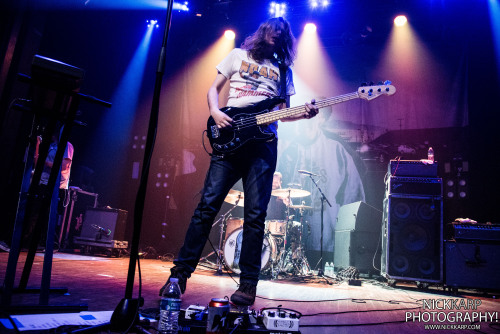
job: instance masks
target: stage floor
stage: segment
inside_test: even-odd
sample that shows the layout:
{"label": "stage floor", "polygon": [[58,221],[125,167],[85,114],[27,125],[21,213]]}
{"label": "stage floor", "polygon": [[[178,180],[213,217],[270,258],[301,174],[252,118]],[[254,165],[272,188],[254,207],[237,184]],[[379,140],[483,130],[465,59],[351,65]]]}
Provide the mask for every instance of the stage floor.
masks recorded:
{"label": "stage floor", "polygon": [[[500,327],[498,316],[500,304],[495,294],[471,290],[459,290],[453,294],[436,285],[425,289],[417,289],[415,282],[398,282],[394,288],[376,279],[361,278],[361,286],[353,286],[344,281],[327,280],[315,277],[290,277],[276,280],[262,279],[259,284],[256,301],[251,310],[280,306],[303,313],[300,319],[300,333],[428,333],[430,325],[438,325],[448,333],[498,333]],[[69,305],[88,304],[88,311],[112,311],[124,296],[129,262],[128,258],[113,258],[59,253],[54,254],[51,281],[51,287],[64,287],[68,289],[68,294],[51,294],[49,305]],[[211,298],[221,298],[231,295],[237,287],[238,276],[231,278],[228,274],[218,275],[215,270],[200,267],[188,281],[187,290],[182,299],[183,310],[192,304],[207,305]],[[158,291],[168,277],[172,263],[154,259],[142,259],[140,263],[142,283],[141,293],[145,301],[142,311],[158,309],[159,301]],[[36,255],[28,287],[40,287],[43,262],[43,253]],[[39,304],[39,294],[13,293],[11,306]],[[3,283],[9,252],[0,252],[1,283]],[[16,281],[17,286],[27,253],[21,253],[17,268]],[[134,298],[138,296],[139,278],[137,273],[135,278]]]}

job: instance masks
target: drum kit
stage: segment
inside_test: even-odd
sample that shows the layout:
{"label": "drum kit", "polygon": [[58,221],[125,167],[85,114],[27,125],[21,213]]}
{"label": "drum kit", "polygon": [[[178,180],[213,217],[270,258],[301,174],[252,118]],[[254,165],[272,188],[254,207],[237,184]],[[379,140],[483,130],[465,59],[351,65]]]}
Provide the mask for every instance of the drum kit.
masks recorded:
{"label": "drum kit", "polygon": [[[309,191],[293,188],[272,190],[272,195],[286,200],[282,202],[289,203],[282,215],[290,218],[283,220],[265,220],[265,232],[261,257],[261,274],[270,275],[272,279],[277,279],[280,274],[299,276],[303,276],[311,274],[311,269],[305,254],[305,249],[302,241],[304,212],[312,207],[303,204],[297,205],[292,205],[292,199],[301,198],[311,195]],[[217,274],[222,274],[223,260],[226,264],[226,268],[235,273],[240,275],[239,262],[243,233],[244,220],[242,218],[232,217],[231,213],[235,208],[244,206],[244,193],[240,191],[231,189],[224,201],[233,206],[212,225],[220,224],[219,248],[217,252]],[[294,221],[291,217],[298,217],[300,221]],[[215,253],[213,252],[201,260],[207,260],[207,257]]]}

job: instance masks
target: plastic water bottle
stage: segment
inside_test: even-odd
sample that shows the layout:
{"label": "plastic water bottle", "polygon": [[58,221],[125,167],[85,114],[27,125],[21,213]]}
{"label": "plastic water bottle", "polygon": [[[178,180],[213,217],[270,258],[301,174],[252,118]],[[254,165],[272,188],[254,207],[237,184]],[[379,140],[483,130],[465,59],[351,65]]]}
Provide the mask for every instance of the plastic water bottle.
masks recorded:
{"label": "plastic water bottle", "polygon": [[434,152],[432,147],[429,147],[428,152],[428,160],[432,161],[433,164],[434,162]]}
{"label": "plastic water bottle", "polygon": [[330,276],[331,274],[331,266],[329,262],[326,262],[324,271],[324,275],[326,276]]}
{"label": "plastic water bottle", "polygon": [[330,262],[329,271],[329,277],[333,277],[335,276],[334,271],[334,263],[332,262]]}
{"label": "plastic water bottle", "polygon": [[158,326],[158,332],[162,334],[178,334],[178,320],[180,311],[181,299],[181,291],[178,282],[178,278],[170,278],[170,281],[166,288],[164,289],[160,304],[160,318]]}

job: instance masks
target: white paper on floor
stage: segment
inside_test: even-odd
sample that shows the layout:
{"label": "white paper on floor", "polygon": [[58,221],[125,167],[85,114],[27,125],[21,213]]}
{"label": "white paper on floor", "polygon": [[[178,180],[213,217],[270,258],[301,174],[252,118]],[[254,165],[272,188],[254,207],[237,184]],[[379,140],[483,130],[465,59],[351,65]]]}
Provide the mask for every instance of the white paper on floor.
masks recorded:
{"label": "white paper on floor", "polygon": [[73,313],[43,314],[17,315],[11,315],[11,317],[20,331],[37,330],[45,330],[59,327],[65,325],[72,325],[93,326],[103,324],[109,322],[113,311],[101,311],[93,312],[85,311],[87,312]]}

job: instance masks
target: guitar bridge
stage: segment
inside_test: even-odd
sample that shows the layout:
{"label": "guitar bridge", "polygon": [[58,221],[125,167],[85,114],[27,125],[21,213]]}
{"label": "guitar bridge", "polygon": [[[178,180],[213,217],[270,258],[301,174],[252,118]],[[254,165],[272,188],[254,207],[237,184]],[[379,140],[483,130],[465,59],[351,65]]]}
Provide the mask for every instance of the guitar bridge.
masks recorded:
{"label": "guitar bridge", "polygon": [[217,125],[212,125],[210,129],[211,129],[211,137],[214,138],[218,138],[220,136],[219,127],[218,129]]}

